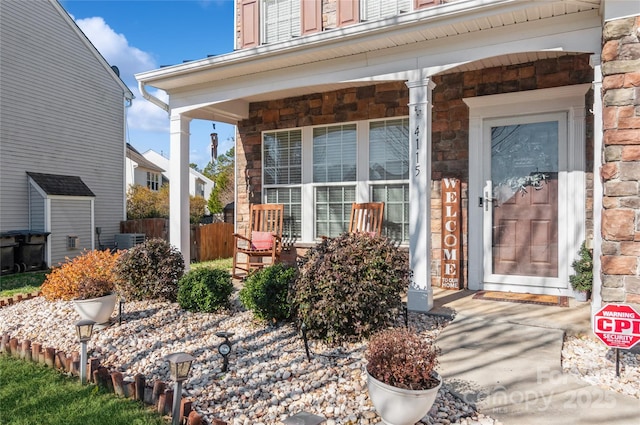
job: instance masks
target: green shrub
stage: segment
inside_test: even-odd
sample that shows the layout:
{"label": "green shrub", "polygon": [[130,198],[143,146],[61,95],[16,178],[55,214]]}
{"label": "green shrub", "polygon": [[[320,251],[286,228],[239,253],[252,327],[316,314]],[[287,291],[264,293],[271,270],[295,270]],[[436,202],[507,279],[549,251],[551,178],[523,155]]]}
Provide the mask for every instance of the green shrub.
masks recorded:
{"label": "green shrub", "polygon": [[372,237],[367,234],[350,234],[346,233],[334,238],[325,240],[310,250],[302,260],[299,277],[293,287],[292,298],[297,317],[306,324],[310,336],[336,343],[349,340],[358,340],[386,327],[394,320],[401,305],[401,295],[408,289],[409,277],[408,253],[386,238]]}
{"label": "green shrub", "polygon": [[230,296],[233,290],[233,286],[230,273],[226,270],[206,268],[198,268],[190,271],[181,278],[178,284],[178,302],[183,309],[191,311],[210,312],[216,311],[223,306],[228,304]]}
{"label": "green shrub", "polygon": [[126,251],[121,255],[116,265],[116,272],[119,278],[117,282],[118,291],[128,299],[133,300],[158,299],[174,302],[177,298],[178,281],[184,273],[184,261],[181,253],[167,242],[162,239],[157,238],[148,240],[142,244],[137,245]]}
{"label": "green shrub", "polygon": [[248,309],[253,311],[254,317],[260,320],[273,321],[283,320],[289,318],[291,309],[288,297],[289,288],[293,283],[296,276],[296,272],[295,268],[286,266],[282,264],[276,264],[258,271],[247,278],[239,294],[240,302]]}
{"label": "green shrub", "polygon": [[578,253],[580,258],[573,260],[572,267],[576,273],[568,277],[569,278],[572,288],[577,291],[591,291],[593,282],[593,260],[591,251],[586,246],[585,242],[583,242]]}

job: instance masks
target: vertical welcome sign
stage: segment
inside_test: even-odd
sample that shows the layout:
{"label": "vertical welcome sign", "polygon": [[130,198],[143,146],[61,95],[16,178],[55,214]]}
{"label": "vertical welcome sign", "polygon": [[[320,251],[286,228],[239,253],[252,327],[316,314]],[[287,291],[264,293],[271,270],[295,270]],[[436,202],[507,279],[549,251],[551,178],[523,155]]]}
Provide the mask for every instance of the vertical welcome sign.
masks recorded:
{"label": "vertical welcome sign", "polygon": [[441,191],[442,195],[442,234],[441,247],[442,251],[441,256],[441,287],[445,289],[460,289],[461,226],[461,197],[460,180],[453,178],[443,178]]}

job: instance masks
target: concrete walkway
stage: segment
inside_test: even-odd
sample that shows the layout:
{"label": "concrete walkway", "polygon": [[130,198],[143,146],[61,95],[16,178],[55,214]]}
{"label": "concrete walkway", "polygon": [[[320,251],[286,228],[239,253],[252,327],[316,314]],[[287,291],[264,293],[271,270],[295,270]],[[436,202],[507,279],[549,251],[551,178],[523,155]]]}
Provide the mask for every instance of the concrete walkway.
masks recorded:
{"label": "concrete walkway", "polygon": [[640,401],[635,398],[599,388],[562,372],[561,351],[565,332],[590,333],[590,311],[588,303],[576,303],[571,300],[570,307],[566,308],[472,299],[473,291],[446,291],[434,288],[434,307],[429,314],[454,316],[454,320],[441,333],[436,342],[442,351],[439,370],[449,388],[462,399],[476,406],[480,412],[499,420],[505,425],[601,424],[614,425],[640,425]]}

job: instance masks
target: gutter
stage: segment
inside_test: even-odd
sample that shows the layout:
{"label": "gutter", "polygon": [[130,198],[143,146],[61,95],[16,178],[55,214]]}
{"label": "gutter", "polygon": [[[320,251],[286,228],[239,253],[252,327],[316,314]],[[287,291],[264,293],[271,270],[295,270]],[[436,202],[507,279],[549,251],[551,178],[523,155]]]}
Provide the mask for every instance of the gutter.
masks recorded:
{"label": "gutter", "polygon": [[169,105],[165,103],[156,97],[148,93],[146,89],[146,85],[144,82],[140,81],[139,80],[138,85],[139,89],[144,98],[165,111],[165,112],[169,113]]}

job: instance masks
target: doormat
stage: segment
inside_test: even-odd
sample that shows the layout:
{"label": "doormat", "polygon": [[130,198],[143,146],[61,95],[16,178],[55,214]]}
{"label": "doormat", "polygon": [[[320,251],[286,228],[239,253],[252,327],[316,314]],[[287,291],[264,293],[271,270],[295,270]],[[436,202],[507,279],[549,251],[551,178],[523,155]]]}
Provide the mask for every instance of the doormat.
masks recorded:
{"label": "doormat", "polygon": [[569,307],[568,297],[562,296],[541,295],[520,293],[490,291],[479,291],[471,297],[474,299],[497,301],[543,305],[565,307]]}

